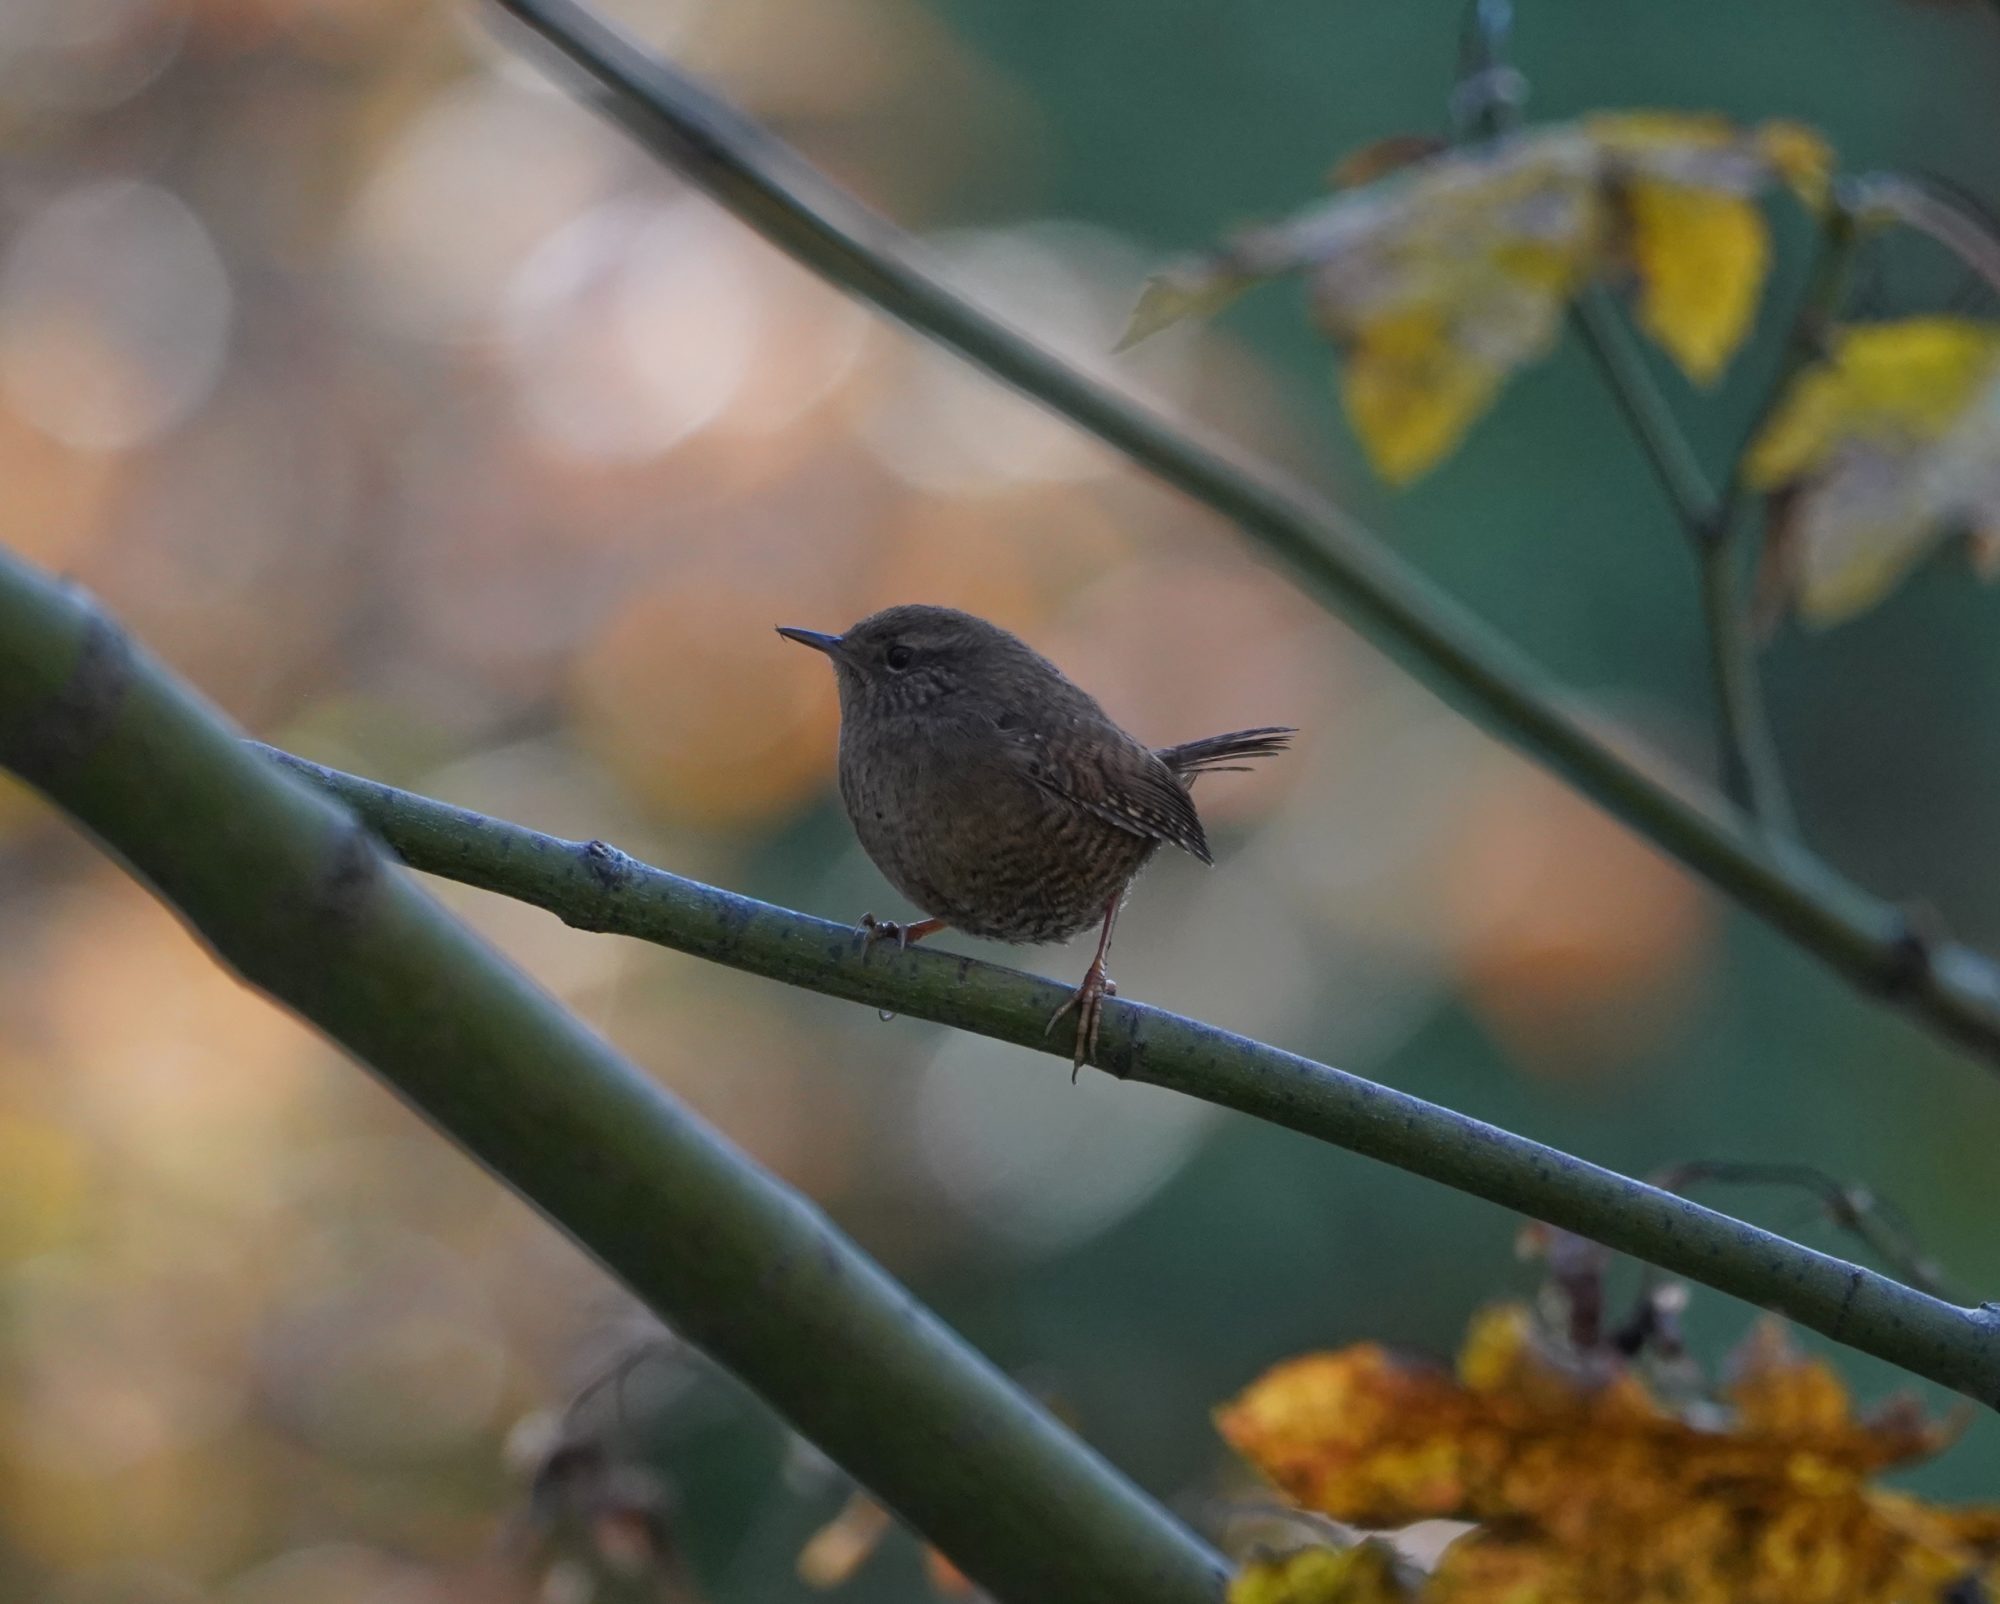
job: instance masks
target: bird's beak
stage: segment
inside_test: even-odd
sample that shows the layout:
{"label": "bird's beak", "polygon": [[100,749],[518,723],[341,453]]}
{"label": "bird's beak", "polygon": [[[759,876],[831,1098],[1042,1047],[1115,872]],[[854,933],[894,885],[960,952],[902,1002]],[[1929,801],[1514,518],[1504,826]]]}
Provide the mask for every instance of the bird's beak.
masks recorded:
{"label": "bird's beak", "polygon": [[786,638],[810,647],[836,659],[840,656],[844,641],[842,636],[789,626],[779,626],[775,632]]}

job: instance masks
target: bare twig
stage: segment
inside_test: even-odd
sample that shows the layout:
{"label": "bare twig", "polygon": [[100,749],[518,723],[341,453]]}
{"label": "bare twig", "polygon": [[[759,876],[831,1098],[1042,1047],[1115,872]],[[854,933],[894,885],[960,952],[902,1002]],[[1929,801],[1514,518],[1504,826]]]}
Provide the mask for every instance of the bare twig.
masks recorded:
{"label": "bare twig", "polygon": [[1743,592],[1737,536],[1725,499],[1717,494],[1619,314],[1602,290],[1592,287],[1578,297],[1572,321],[1638,441],[1694,551],[1699,567],[1700,593],[1716,706],[1721,779],[1725,794],[1764,829],[1784,839],[1796,836],[1796,824],[1786,792],[1758,676],[1748,605]]}
{"label": "bare twig", "polygon": [[1776,369],[1733,455],[1714,518],[1718,529],[1735,528],[1746,491],[1745,472],[1750,450],[1803,368],[1824,352],[1827,337],[1851,285],[1859,236],[1853,214],[1844,204],[1831,207],[1823,224],[1821,243],[1788,330]]}
{"label": "bare twig", "polygon": [[1945,193],[1939,186],[1904,173],[1880,172],[1843,181],[1839,199],[1863,224],[1889,220],[1931,237],[1982,279],[1992,293],[2000,296],[2000,239],[1987,220],[1959,199]]}
{"label": "bare twig", "polygon": [[1645,358],[1606,291],[1591,285],[1576,298],[1571,321],[1639,444],[1686,536],[1698,547],[1713,542],[1718,498],[1686,435],[1648,369]]}
{"label": "bare twig", "polygon": [[1908,1284],[1940,1298],[1956,1295],[1944,1270],[1925,1250],[1906,1216],[1894,1204],[1862,1186],[1847,1182],[1813,1166],[1796,1163],[1706,1160],[1682,1163],[1653,1177],[1656,1184],[1682,1195],[1707,1184],[1770,1186],[1802,1192],[1814,1199],[1830,1224],[1854,1237]]}

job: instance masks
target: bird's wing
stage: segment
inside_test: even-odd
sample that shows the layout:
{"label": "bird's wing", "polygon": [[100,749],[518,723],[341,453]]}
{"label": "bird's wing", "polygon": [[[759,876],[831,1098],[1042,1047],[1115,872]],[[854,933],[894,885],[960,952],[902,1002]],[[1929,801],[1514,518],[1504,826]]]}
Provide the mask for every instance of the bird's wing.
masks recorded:
{"label": "bird's wing", "polygon": [[1035,728],[1002,714],[996,723],[1010,761],[1036,786],[1110,824],[1144,838],[1177,845],[1207,864],[1213,861],[1200,820],[1187,789],[1164,760],[1108,722],[1057,722],[1049,729]]}

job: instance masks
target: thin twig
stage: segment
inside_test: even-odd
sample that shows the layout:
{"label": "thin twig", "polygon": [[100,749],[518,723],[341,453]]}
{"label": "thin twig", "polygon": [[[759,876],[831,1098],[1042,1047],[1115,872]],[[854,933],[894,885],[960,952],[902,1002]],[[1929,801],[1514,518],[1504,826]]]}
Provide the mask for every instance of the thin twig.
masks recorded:
{"label": "thin twig", "polygon": [[1574,300],[1571,322],[1630,427],[1688,539],[1698,548],[1714,538],[1717,498],[1706,473],[1618,311],[1600,286],[1589,286]]}
{"label": "thin twig", "polygon": [[[1107,1001],[1096,1060],[1110,1074],[1177,1091],[1294,1130],[1478,1196],[1763,1306],[1990,1404],[2000,1405],[2000,1324],[1863,1269],[1556,1150],[1390,1088],[1198,1022],[1122,999]],[[854,929],[739,896],[646,865],[603,843],[567,841],[263,748],[275,760],[345,803],[410,866],[542,907],[578,928],[628,935],[788,984],[1068,1058],[1071,1043],[1045,1034],[1049,1013],[1068,991],[1054,982],[941,951],[863,946]]]}
{"label": "thin twig", "polygon": [[1839,187],[1841,201],[1865,223],[1884,220],[1895,222],[1931,237],[1978,275],[1993,293],[2000,296],[2000,240],[1988,221],[1956,197],[1948,195],[1936,184],[1904,173],[1880,172],[1845,180]]}
{"label": "thin twig", "polygon": [[1498,137],[1516,122],[1527,91],[1525,79],[1509,65],[1508,54],[1514,20],[1512,0],[1470,0],[1462,17],[1459,68],[1450,103],[1451,122],[1459,137],[1483,140]]}
{"label": "thin twig", "polygon": [[1655,1184],[1684,1196],[1695,1187],[1710,1184],[1772,1186],[1804,1192],[1816,1199],[1831,1224],[1856,1238],[1908,1284],[1937,1297],[1956,1296],[1944,1269],[1925,1251],[1906,1215],[1892,1203],[1862,1186],[1846,1182],[1814,1166],[1794,1163],[1717,1160],[1686,1161],[1652,1177]]}
{"label": "thin twig", "polygon": [[1642,448],[1694,552],[1699,568],[1699,587],[1716,707],[1720,770],[1724,793],[1765,831],[1783,840],[1797,835],[1757,670],[1755,643],[1742,582],[1736,530],[1726,511],[1728,501],[1715,491],[1616,307],[1601,288],[1592,286],[1577,297],[1572,322]]}
{"label": "thin twig", "polygon": [[1351,516],[1262,469],[1253,469],[1195,429],[1170,422],[1035,343],[943,285],[908,239],[685,75],[641,50],[574,0],[495,0],[549,41],[600,88],[600,107],[657,155],[796,260],[1040,402],[1243,529],[1326,603],[1493,734],[1528,754],[1859,986],[1894,1002],[1995,1069],[2000,1067],[2000,969],[1986,956],[1950,942],[1924,942],[1913,961],[1909,933],[1896,908],[1856,888],[1793,843],[1757,838],[1738,818],[1680,790],[1613,746],[1513,645],[1401,562]]}
{"label": "thin twig", "polygon": [[1712,671],[1722,720],[1725,788],[1770,829],[1795,837],[1796,829],[1757,672],[1756,611],[1744,596],[1745,568],[1755,563],[1761,532],[1746,526],[1742,515],[1746,467],[1752,447],[1801,370],[1820,352],[1848,286],[1856,237],[1852,216],[1838,205],[1828,212],[1819,250],[1784,341],[1776,373],[1733,455],[1709,522],[1709,538],[1697,543]]}
{"label": "thin twig", "polygon": [[1714,518],[1719,529],[1735,528],[1747,488],[1745,474],[1751,449],[1804,367],[1823,354],[1829,333],[1851,284],[1860,235],[1853,214],[1844,204],[1830,207],[1822,227],[1820,245],[1785,338],[1774,373],[1732,456]]}
{"label": "thin twig", "polygon": [[1739,534],[1733,525],[1718,524],[1714,534],[1696,544],[1701,600],[1718,721],[1721,770],[1725,791],[1751,814],[1764,830],[1779,839],[1796,839],[1797,827],[1782,773],[1757,669],[1757,644],[1750,603],[1746,597]]}
{"label": "thin twig", "polygon": [[1742,585],[1735,529],[1694,450],[1619,313],[1602,287],[1590,286],[1574,302],[1571,321],[1636,437],[1695,555],[1716,712],[1720,772],[1724,793],[1764,831],[1782,841],[1796,837],[1796,830],[1757,669],[1754,639]]}

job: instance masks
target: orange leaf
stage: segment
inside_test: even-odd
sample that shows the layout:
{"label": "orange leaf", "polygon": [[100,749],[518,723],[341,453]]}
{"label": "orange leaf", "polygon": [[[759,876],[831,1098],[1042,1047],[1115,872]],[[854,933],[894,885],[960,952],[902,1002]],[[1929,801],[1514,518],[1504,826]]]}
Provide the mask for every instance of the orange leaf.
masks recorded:
{"label": "orange leaf", "polygon": [[1739,1354],[1728,1414],[1683,1416],[1662,1405],[1623,1361],[1603,1352],[1574,1356],[1541,1335],[1527,1309],[1503,1304],[1474,1319],[1456,1376],[1396,1359],[1373,1343],[1281,1364],[1218,1415],[1226,1438],[1303,1507],[1364,1526],[1394,1526],[1441,1515],[1484,1523],[1450,1547],[1418,1597],[1427,1604],[1790,1604],[1906,1604],[1936,1598],[1961,1577],[2000,1583],[2000,1509],[1942,1510],[1871,1485],[1872,1472],[1935,1450],[1951,1433],[1899,1408],[1870,1421],[1854,1417],[1846,1390],[1825,1362],[1800,1357],[1775,1326],[1760,1329]]}

